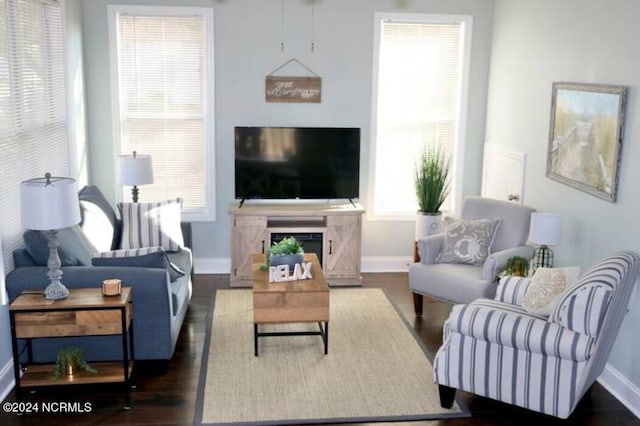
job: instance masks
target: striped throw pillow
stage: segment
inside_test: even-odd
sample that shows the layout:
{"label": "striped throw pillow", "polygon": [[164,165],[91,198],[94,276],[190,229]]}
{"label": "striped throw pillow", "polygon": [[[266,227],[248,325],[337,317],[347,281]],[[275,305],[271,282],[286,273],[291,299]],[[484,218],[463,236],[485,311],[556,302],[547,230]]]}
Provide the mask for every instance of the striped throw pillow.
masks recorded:
{"label": "striped throw pillow", "polygon": [[122,234],[120,248],[125,249],[160,246],[166,251],[178,251],[184,244],[180,223],[181,219],[181,203],[179,199],[160,202],[142,203],[119,203],[118,207],[122,220]]}
{"label": "striped throw pillow", "polygon": [[141,248],[127,249],[114,250],[98,252],[93,255],[93,258],[121,258],[139,256],[143,256],[149,254],[163,251],[162,247],[145,247]]}
{"label": "striped throw pillow", "polygon": [[95,266],[135,267],[156,268],[165,269],[169,274],[171,283],[184,275],[184,272],[177,266],[171,262],[166,253],[161,247],[144,247],[146,248],[126,249],[95,253],[92,259],[92,264]]}

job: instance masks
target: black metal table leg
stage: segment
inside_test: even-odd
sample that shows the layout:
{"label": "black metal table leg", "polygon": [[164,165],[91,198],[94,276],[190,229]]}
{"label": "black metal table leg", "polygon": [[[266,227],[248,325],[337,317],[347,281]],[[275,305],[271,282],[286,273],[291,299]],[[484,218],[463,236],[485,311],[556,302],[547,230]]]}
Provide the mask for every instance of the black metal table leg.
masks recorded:
{"label": "black metal table leg", "polygon": [[258,354],[258,324],[256,323],[254,323],[254,354],[257,358]]}
{"label": "black metal table leg", "polygon": [[128,331],[129,336],[130,358],[133,365],[131,374],[130,379],[131,384],[130,385],[130,389],[135,389],[137,386],[136,368],[135,361],[134,335],[133,326],[134,322],[132,317],[129,326],[129,333]]}
{"label": "black metal table leg", "polygon": [[287,332],[283,331],[281,332],[260,332],[258,328],[258,324],[254,322],[254,355],[258,357],[258,341],[260,337],[293,336],[321,336],[324,346],[324,355],[328,354],[328,321],[323,322],[317,322],[320,331],[297,331]]}
{"label": "black metal table leg", "polygon": [[328,321],[324,323],[324,337],[323,335],[324,342],[324,347],[325,351],[324,352],[326,356],[328,353]]}
{"label": "black metal table leg", "polygon": [[131,407],[130,400],[130,389],[129,364],[129,357],[127,335],[126,308],[126,306],[120,309],[121,313],[121,332],[123,356],[123,367],[125,395],[125,405],[124,409],[128,411]]}
{"label": "black metal table leg", "polygon": [[15,316],[14,312],[10,312],[10,325],[12,337],[12,347],[14,367],[14,373],[15,387],[16,399],[18,402],[21,401],[22,396],[22,392],[20,382],[20,366],[18,346],[17,342],[15,324]]}

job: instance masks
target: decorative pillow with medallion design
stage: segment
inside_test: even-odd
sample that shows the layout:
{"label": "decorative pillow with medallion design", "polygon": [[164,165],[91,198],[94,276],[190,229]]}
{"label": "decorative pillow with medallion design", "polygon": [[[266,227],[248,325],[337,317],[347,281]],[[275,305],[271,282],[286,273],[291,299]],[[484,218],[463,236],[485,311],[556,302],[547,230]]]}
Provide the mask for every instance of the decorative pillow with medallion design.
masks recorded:
{"label": "decorative pillow with medallion design", "polygon": [[436,263],[460,263],[471,264],[477,266],[483,265],[490,252],[491,245],[500,222],[499,218],[493,219],[467,220],[461,219],[457,219],[446,225],[442,250],[437,256],[435,260]]}
{"label": "decorative pillow with medallion design", "polygon": [[530,313],[538,315],[548,316],[550,315],[567,286],[567,282],[565,274],[562,270],[552,268],[538,267],[532,277],[530,284],[525,293],[521,302],[521,306]]}

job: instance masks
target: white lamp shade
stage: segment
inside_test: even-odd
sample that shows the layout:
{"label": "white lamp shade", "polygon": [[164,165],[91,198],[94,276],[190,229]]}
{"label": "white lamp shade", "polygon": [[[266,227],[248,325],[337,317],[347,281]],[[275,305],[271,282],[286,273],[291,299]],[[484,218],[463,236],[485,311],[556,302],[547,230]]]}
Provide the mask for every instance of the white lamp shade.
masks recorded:
{"label": "white lamp shade", "polygon": [[531,215],[530,231],[529,236],[529,241],[535,244],[544,245],[555,245],[559,243],[561,224],[561,218],[554,214],[546,212],[533,212]]}
{"label": "white lamp shade", "polygon": [[74,179],[62,177],[42,177],[21,182],[21,206],[22,222],[25,229],[40,230],[56,230],[72,226],[79,223],[81,219],[79,206],[77,185]]}
{"label": "white lamp shade", "polygon": [[121,155],[118,159],[118,166],[119,170],[118,177],[118,183],[122,185],[127,185],[134,186],[154,183],[153,182],[153,173],[151,156],[149,155],[134,154],[136,155]]}

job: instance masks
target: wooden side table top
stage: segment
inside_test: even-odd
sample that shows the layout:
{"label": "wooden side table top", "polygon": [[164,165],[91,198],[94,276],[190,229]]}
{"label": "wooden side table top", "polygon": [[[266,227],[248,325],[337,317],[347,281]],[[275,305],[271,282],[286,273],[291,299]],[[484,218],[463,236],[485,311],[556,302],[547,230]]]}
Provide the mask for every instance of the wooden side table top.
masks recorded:
{"label": "wooden side table top", "polygon": [[255,254],[252,256],[253,260],[253,292],[266,292],[270,293],[281,292],[307,292],[330,291],[317,257],[316,253],[305,253],[304,258],[305,262],[312,262],[312,267],[311,272],[313,279],[269,283],[269,272],[260,270],[261,266],[265,264],[265,254]]}
{"label": "wooden side table top", "polygon": [[[131,297],[131,289],[123,286],[121,295],[115,296],[102,296],[102,288],[92,288],[70,289],[68,298],[53,300],[46,299],[41,291],[35,292],[26,292],[18,296],[10,306],[10,313],[14,318],[16,338],[25,338],[76,336],[121,334],[130,328],[132,316]],[[125,324],[123,329],[123,315],[125,315]]]}
{"label": "wooden side table top", "polygon": [[125,306],[131,299],[131,287],[122,287],[121,295],[115,296],[102,296],[102,288],[86,288],[70,289],[68,297],[64,299],[52,300],[44,298],[42,291],[24,292],[17,297],[10,305],[10,310],[15,311],[23,311],[38,310],[42,311],[51,310],[67,310],[93,308],[117,308]]}

